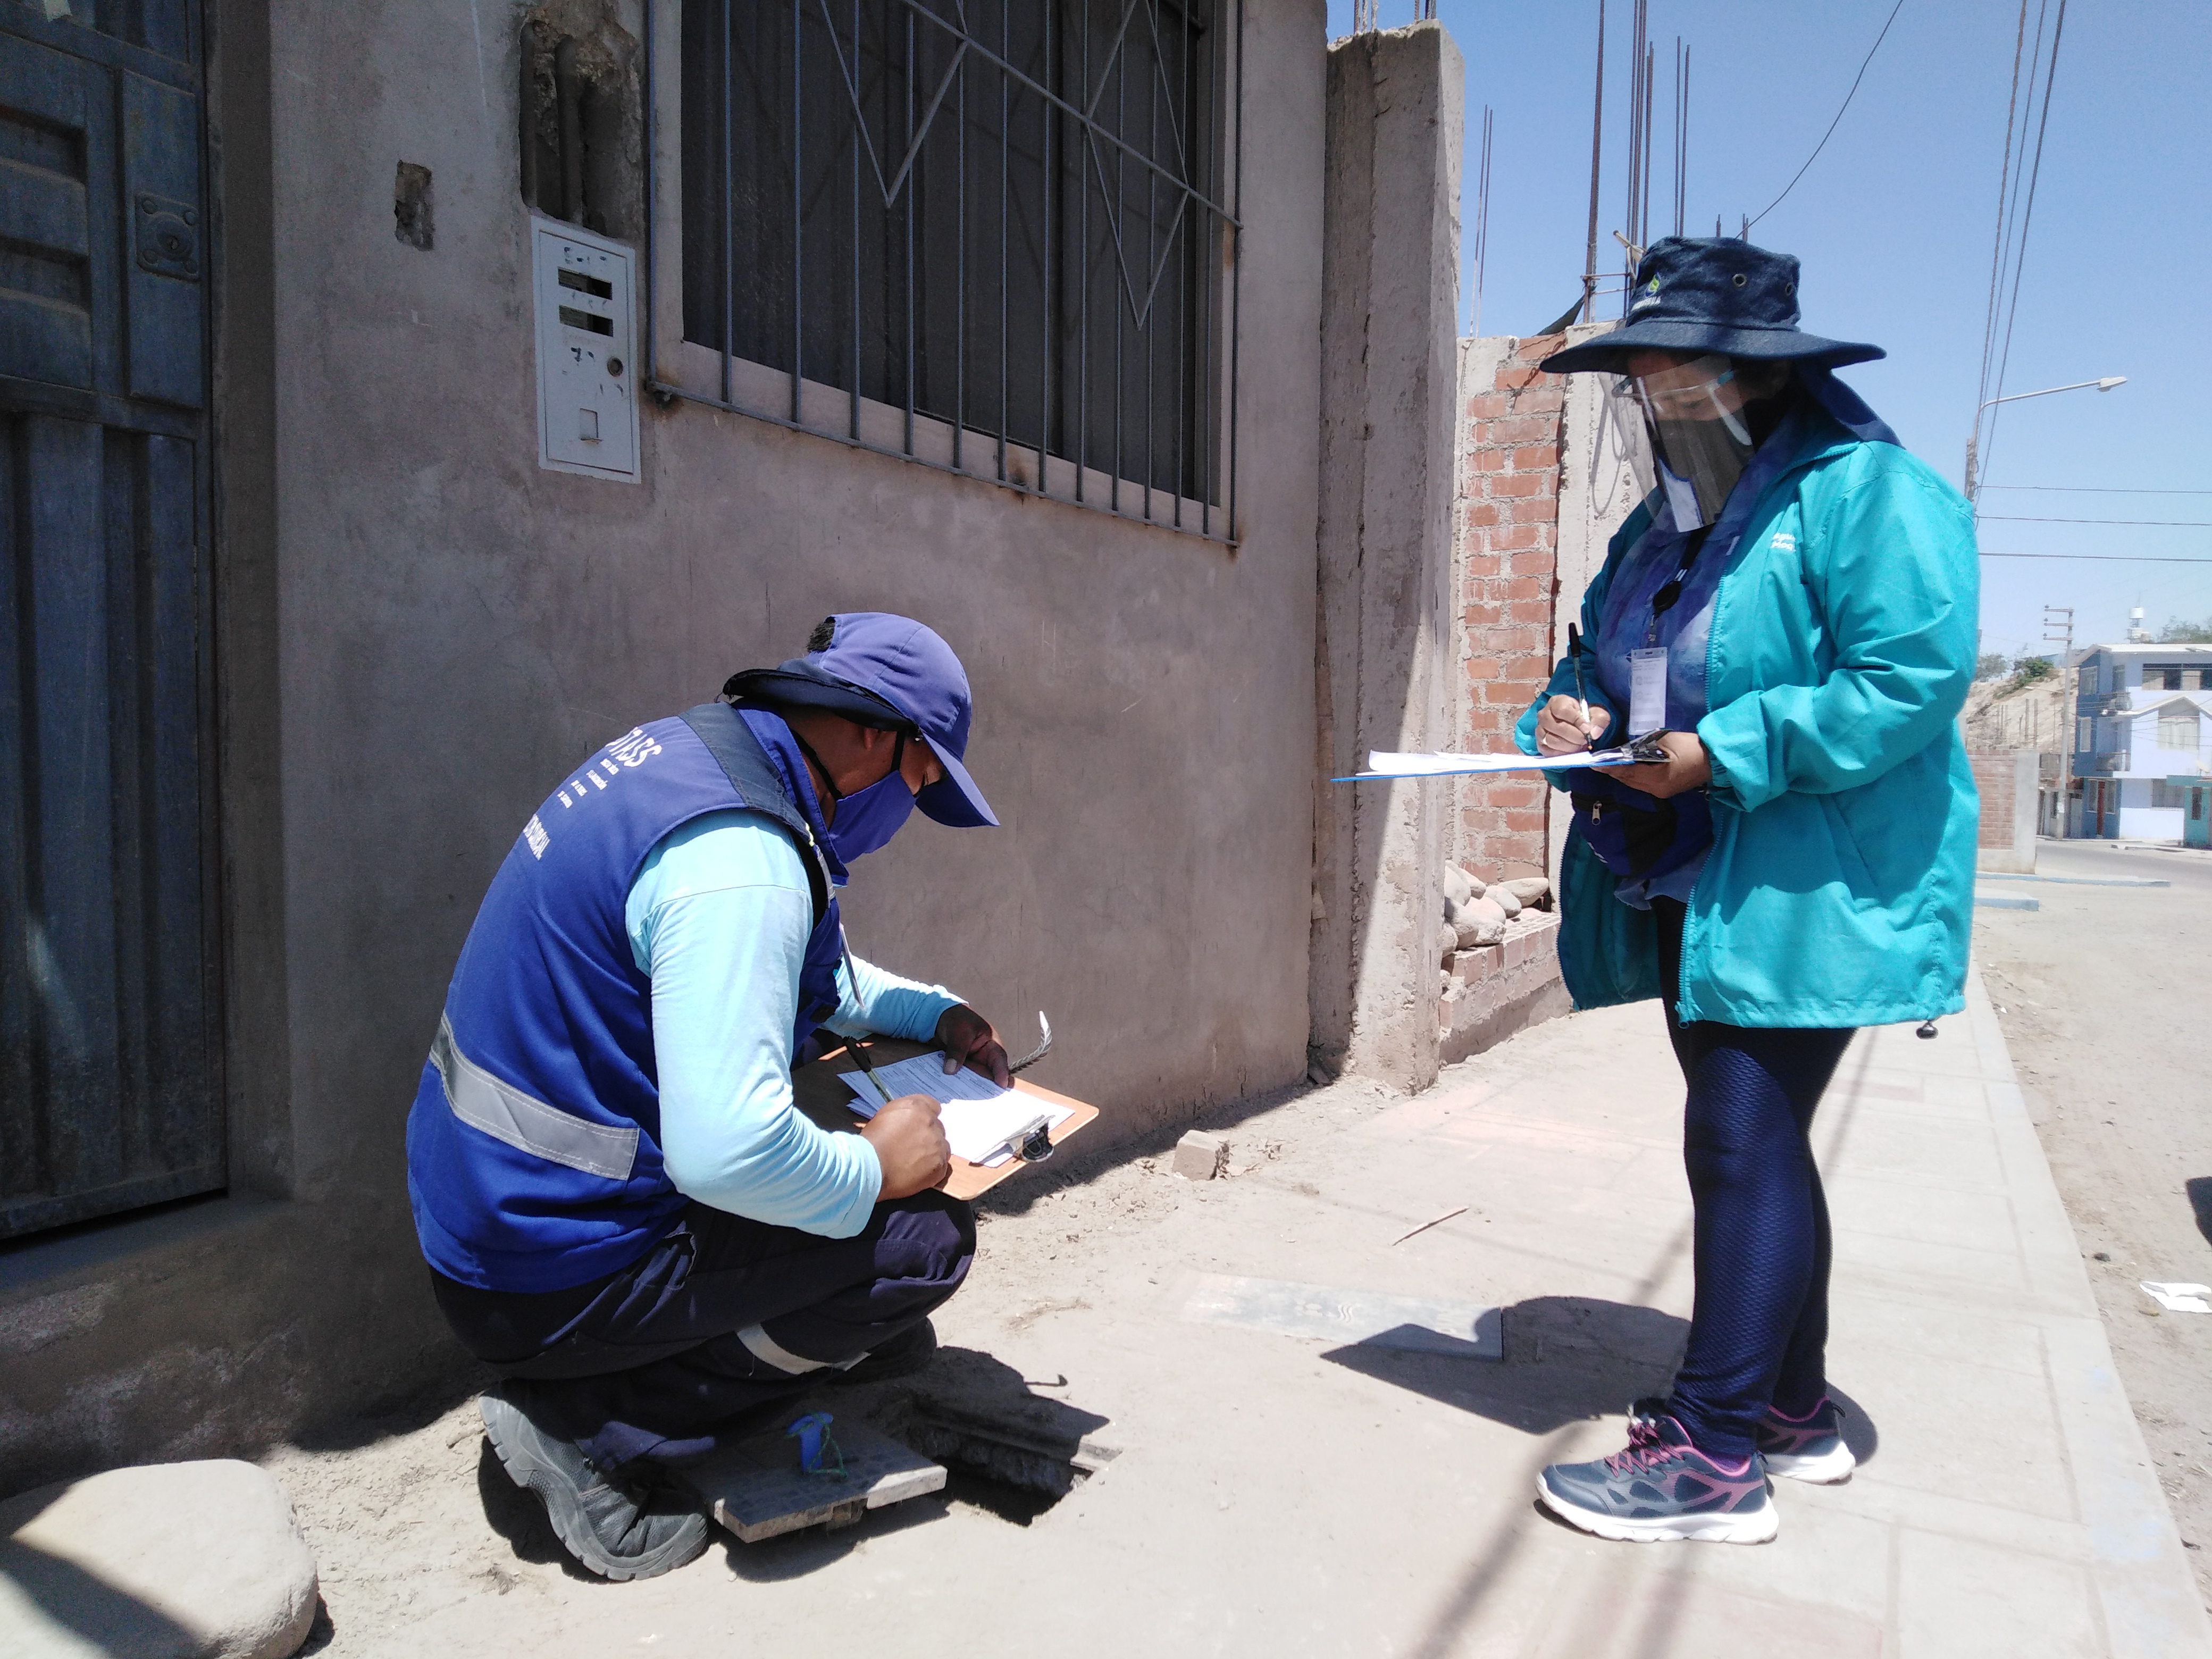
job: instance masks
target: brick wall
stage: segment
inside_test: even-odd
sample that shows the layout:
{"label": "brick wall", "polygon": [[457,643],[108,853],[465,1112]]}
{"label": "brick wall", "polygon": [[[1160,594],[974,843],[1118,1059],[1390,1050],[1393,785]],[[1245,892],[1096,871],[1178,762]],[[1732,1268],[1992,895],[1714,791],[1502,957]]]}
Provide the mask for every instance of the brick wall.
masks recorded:
{"label": "brick wall", "polygon": [[2014,793],[2018,767],[2013,752],[1970,752],[1968,757],[1979,797],[1978,848],[2012,848],[2014,841]]}
{"label": "brick wall", "polygon": [[[1535,362],[1565,345],[1562,336],[1463,340],[1461,358],[1457,490],[1454,507],[1455,603],[1464,684],[1455,701],[1455,747],[1478,752],[1510,747],[1514,723],[1547,679],[1564,643],[1553,639],[1567,382],[1537,371]],[[1454,855],[1485,879],[1548,872],[1548,785],[1533,775],[1462,780],[1453,836]]]}

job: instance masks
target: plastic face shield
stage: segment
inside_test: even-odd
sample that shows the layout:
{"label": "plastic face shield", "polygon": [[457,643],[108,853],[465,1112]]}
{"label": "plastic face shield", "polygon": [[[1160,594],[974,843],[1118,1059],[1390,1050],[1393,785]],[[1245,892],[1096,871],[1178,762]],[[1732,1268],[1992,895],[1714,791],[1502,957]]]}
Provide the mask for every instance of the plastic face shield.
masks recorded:
{"label": "plastic face shield", "polygon": [[1617,397],[1632,399],[1643,416],[1651,442],[1660,483],[1665,488],[1678,529],[1692,529],[1716,520],[1756,447],[1742,413],[1743,396],[1729,359],[1715,355],[1692,359],[1651,375],[1622,378],[1617,384]]}

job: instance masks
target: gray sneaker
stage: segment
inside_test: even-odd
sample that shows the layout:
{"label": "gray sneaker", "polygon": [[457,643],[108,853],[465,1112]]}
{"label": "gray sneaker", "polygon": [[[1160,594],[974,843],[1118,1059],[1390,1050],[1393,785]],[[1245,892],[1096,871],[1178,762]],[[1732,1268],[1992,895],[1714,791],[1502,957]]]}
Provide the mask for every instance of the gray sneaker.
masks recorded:
{"label": "gray sneaker", "polygon": [[1749,1457],[1741,1470],[1732,1470],[1697,1449],[1676,1420],[1659,1409],[1665,1402],[1645,1400],[1631,1407],[1629,1445],[1611,1457],[1592,1462],[1548,1466],[1537,1477],[1537,1496],[1542,1504],[1571,1524],[1600,1536],[1630,1541],[1691,1540],[1759,1544],[1776,1536],[1779,1522],[1758,1456]]}
{"label": "gray sneaker", "polygon": [[1755,1431],[1758,1448],[1770,1474],[1814,1484],[1832,1485],[1849,1480],[1856,1462],[1842,1435],[1843,1409],[1825,1395],[1813,1413],[1804,1419],[1791,1419],[1770,1408]]}
{"label": "gray sneaker", "polygon": [[516,1397],[522,1390],[511,1382],[478,1398],[483,1426],[501,1462],[515,1484],[539,1497],[564,1547],[589,1571],[621,1582],[657,1576],[696,1559],[707,1547],[709,1525],[703,1516],[671,1495],[645,1492],[601,1474],[575,1443],[550,1434],[533,1422]]}

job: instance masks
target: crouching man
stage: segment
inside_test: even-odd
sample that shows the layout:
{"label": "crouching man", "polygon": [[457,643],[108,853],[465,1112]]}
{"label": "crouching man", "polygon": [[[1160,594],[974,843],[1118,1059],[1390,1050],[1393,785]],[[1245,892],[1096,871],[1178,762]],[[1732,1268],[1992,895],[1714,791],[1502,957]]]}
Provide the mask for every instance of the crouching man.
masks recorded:
{"label": "crouching man", "polygon": [[708,1522],[665,1480],[666,1468],[705,1455],[750,1410],[825,1382],[891,1375],[925,1364],[936,1342],[927,1316],[957,1290],[973,1258],[969,1209],[935,1190],[951,1168],[936,1103],[919,1095],[891,1102],[857,1135],[824,1132],[793,1107],[790,1070],[838,1039],[869,1032],[936,1041],[949,1058],[1007,1083],[1006,1056],[988,1022],[949,992],[895,977],[846,952],[834,893],[852,860],[885,844],[915,808],[954,827],[997,823],[963,765],[971,707],[962,665],[936,633],[903,617],[859,612],[825,620],[802,659],[732,677],[720,702],[637,728],[568,775],[526,825],[493,880],[461,953],[407,1127],[410,1201],[439,1304],[464,1345],[507,1375],[480,1403],[487,1434],[512,1479],[542,1498],[563,1545],[591,1571],[621,1580],[665,1572],[704,1550]]}

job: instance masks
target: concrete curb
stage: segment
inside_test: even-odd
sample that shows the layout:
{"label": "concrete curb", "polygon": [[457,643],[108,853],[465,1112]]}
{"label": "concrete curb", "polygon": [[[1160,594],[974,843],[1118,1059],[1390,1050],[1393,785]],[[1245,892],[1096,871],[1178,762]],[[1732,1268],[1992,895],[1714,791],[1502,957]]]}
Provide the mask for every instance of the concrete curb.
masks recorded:
{"label": "concrete curb", "polygon": [[2090,1540],[2092,1573],[2114,1659],[2202,1659],[2212,1651],[2212,1630],[2136,1415],[2118,1377],[2080,1249],[2025,1103],[1990,999],[1978,970],[1969,976],[1966,1015],[2014,1202],[2021,1255],[2030,1270],[2032,1297],[2039,1304],[2047,1364],[2081,1521]]}

